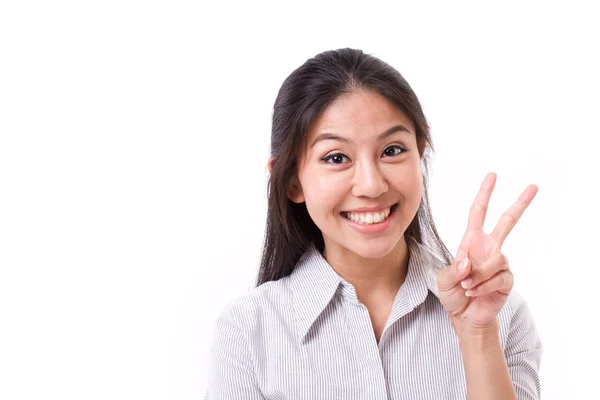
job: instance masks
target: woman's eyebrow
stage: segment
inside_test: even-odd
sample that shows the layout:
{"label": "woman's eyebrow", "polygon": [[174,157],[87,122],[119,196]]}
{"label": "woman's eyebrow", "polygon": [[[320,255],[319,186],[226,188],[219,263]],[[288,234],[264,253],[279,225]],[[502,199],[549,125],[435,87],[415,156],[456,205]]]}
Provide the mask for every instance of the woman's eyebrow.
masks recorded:
{"label": "woman's eyebrow", "polygon": [[[335,134],[329,133],[320,133],[315,139],[311,145],[311,148],[317,143],[324,140],[334,140],[346,143],[350,143],[352,142],[348,139]],[[404,125],[395,125],[379,135],[377,139],[380,141],[384,139],[397,132],[411,133],[411,131],[407,129]]]}

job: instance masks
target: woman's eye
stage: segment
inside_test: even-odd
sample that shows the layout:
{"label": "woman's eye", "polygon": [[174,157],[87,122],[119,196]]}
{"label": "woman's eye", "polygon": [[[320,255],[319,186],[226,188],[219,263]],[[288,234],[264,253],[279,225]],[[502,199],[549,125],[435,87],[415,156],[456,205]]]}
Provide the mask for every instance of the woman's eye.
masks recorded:
{"label": "woman's eye", "polygon": [[[407,151],[405,150],[407,149],[402,146],[397,145],[393,145],[388,147],[384,150],[384,154],[387,156],[395,156],[401,153]],[[396,150],[399,150],[397,153]]]}
{"label": "woman's eye", "polygon": [[[349,161],[348,157],[341,153],[333,153],[321,159],[324,162],[332,164],[339,164],[343,163],[345,159]],[[403,146],[397,145],[393,145],[388,147],[384,150],[384,154],[389,157],[393,157],[397,155],[407,151]]]}
{"label": "woman's eye", "polygon": [[344,158],[349,160],[347,156],[346,156],[341,153],[334,153],[322,158],[322,161],[329,163],[330,159],[334,162],[331,162],[333,164],[338,164],[342,163]]}

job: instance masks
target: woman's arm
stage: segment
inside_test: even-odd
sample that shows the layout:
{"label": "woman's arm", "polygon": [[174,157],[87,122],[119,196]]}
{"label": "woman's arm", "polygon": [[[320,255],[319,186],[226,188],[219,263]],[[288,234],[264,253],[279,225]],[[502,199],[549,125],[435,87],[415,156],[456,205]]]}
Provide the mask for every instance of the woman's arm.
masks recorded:
{"label": "woman's arm", "polygon": [[205,395],[205,400],[237,399],[252,400],[265,400],[257,384],[253,368],[253,361],[250,354],[248,339],[242,325],[237,317],[241,311],[232,303],[221,313],[215,325],[210,350],[208,389]]}
{"label": "woman's arm", "polygon": [[541,398],[541,387],[539,377],[539,371],[543,347],[538,335],[534,321],[529,311],[527,304],[517,293],[513,292],[509,300],[510,307],[514,309],[511,319],[506,342],[503,346],[500,340],[498,319],[492,325],[484,328],[474,328],[457,319],[451,319],[457,335],[462,355],[466,378],[468,399],[504,399],[537,400]]}
{"label": "woman's arm", "polygon": [[517,398],[500,339],[498,323],[497,320],[492,326],[480,328],[470,327],[465,327],[464,324],[453,323],[457,334],[462,355],[467,387],[467,399],[508,400]]}

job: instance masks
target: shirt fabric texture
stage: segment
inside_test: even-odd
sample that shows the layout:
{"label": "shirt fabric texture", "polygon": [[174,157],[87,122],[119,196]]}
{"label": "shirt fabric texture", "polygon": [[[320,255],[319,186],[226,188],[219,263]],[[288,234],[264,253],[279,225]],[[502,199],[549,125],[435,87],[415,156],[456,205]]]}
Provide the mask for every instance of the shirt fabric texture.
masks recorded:
{"label": "shirt fabric texture", "polygon": [[[208,387],[204,400],[239,399],[249,400],[328,399],[428,399],[466,399],[466,380],[458,339],[445,310],[439,301],[437,287],[437,272],[448,266],[425,246],[411,238],[407,240],[409,259],[406,277],[397,294],[380,339],[377,343],[367,308],[358,299],[354,287],[337,274],[313,244],[303,255],[290,275],[279,280],[265,283],[229,303],[220,314],[213,329],[210,351]],[[500,338],[518,400],[540,399],[541,391],[538,373],[543,348],[526,302],[513,289],[498,317]]]}

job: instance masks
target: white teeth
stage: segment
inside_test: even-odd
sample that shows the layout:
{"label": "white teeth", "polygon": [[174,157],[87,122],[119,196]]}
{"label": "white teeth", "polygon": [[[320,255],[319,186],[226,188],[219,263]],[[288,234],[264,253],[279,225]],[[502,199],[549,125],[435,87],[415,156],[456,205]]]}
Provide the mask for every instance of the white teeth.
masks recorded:
{"label": "white teeth", "polygon": [[391,212],[391,206],[385,210],[381,212],[377,213],[343,213],[346,218],[356,223],[363,225],[370,224],[374,224],[382,222],[387,219]]}

